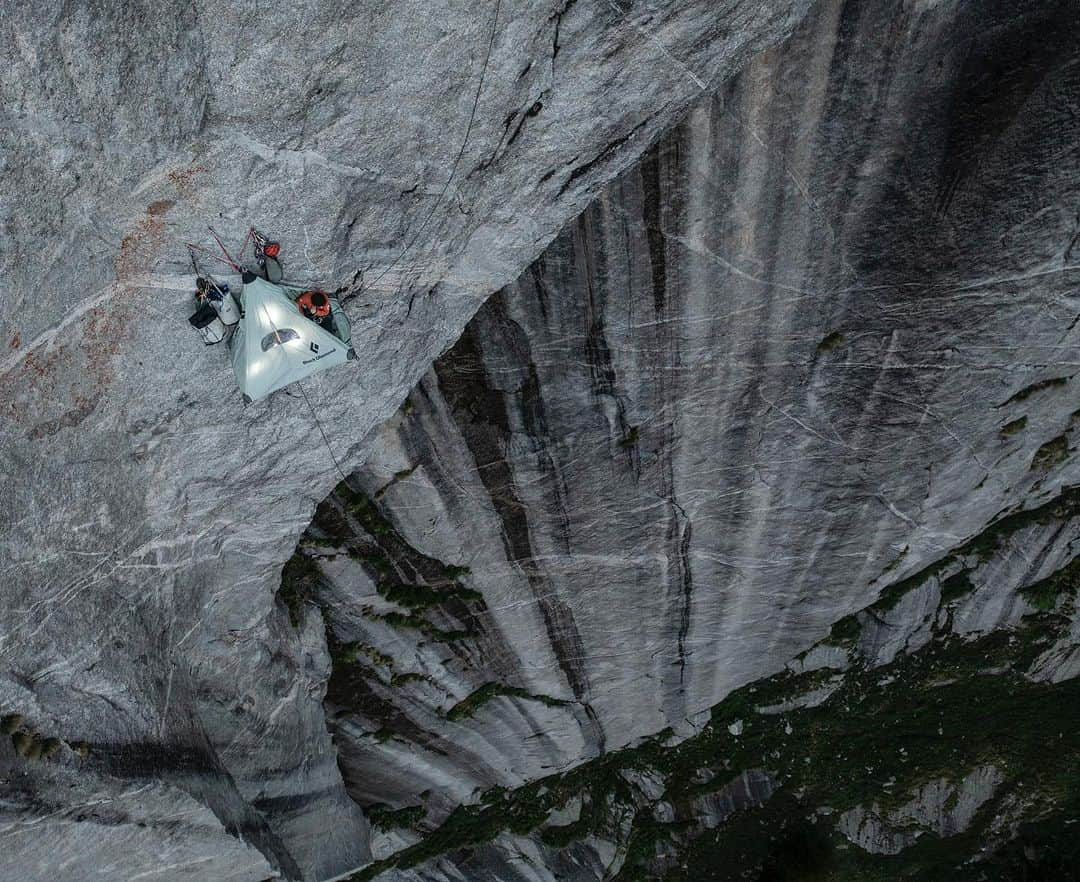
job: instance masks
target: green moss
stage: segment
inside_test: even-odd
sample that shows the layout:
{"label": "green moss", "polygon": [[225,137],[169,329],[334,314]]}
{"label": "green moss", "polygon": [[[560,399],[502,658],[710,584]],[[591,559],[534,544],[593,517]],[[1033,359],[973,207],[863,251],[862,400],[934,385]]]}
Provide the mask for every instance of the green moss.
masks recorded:
{"label": "green moss", "polygon": [[591,819],[586,817],[567,825],[544,828],[541,833],[541,840],[550,847],[558,849],[564,848],[576,841],[582,840],[590,833]]}
{"label": "green moss", "polygon": [[391,524],[380,512],[374,500],[359,492],[352,489],[343,481],[335,491],[345,502],[345,510],[356,519],[367,533],[375,538],[395,536],[396,532]]}
{"label": "green moss", "polygon": [[44,740],[42,747],[42,755],[46,758],[51,758],[62,748],[62,741],[58,738],[52,737]]}
{"label": "green moss", "polygon": [[1065,461],[1068,455],[1068,440],[1065,435],[1061,435],[1041,445],[1033,457],[1030,467],[1032,471],[1047,471]]}
{"label": "green moss", "polygon": [[375,664],[392,669],[394,659],[362,641],[341,643],[334,641],[330,641],[330,654],[334,665],[351,665],[359,663],[361,659],[366,659]]}
{"label": "green moss", "polygon": [[397,809],[391,809],[384,804],[378,803],[365,808],[365,813],[372,824],[385,830],[416,827],[424,818],[427,810],[422,806],[410,806]]}
{"label": "green moss", "polygon": [[[483,603],[483,595],[456,580],[469,573],[468,567],[449,565],[426,556],[411,546],[396,530],[380,510],[376,501],[342,481],[335,489],[334,496],[347,513],[359,522],[367,537],[354,535],[348,554],[368,570],[379,594],[391,602],[406,608],[408,612],[390,612],[376,617],[396,627],[410,628],[422,631],[433,638],[445,642],[459,640],[468,635],[475,612],[469,609],[464,617],[469,624],[464,628],[447,630],[439,628],[424,619],[419,613],[454,601]],[[395,481],[411,473],[413,468],[396,473]],[[406,573],[413,575],[416,581],[405,581],[401,576]],[[330,517],[331,511],[322,511],[323,518]]]}
{"label": "green moss", "polygon": [[446,630],[438,628],[416,614],[405,614],[392,611],[384,614],[373,614],[369,617],[378,620],[382,620],[393,627],[418,630],[435,640],[445,643],[460,641],[470,636],[470,632],[464,629]]}
{"label": "green moss", "polygon": [[[992,526],[975,538],[966,543],[954,552],[946,555],[916,573],[890,585],[883,589],[877,601],[867,609],[873,612],[883,613],[893,609],[907,593],[918,588],[931,578],[940,578],[943,571],[950,568],[966,555],[973,554],[984,556],[995,551],[1001,537],[1018,528],[1027,521],[1019,517],[1012,521],[1004,519],[999,526]],[[974,589],[965,571],[944,579],[941,587],[943,600],[953,600]],[[853,616],[834,624],[834,632],[838,627],[844,630],[844,635],[834,633],[833,639],[851,642],[858,638],[859,627],[857,621]]]}
{"label": "green moss", "polygon": [[[939,636],[921,651],[874,670],[850,669],[840,689],[824,704],[775,716],[760,716],[753,708],[790,700],[814,686],[813,675],[781,674],[738,690],[713,709],[711,723],[700,735],[667,749],[658,737],[511,791],[493,788],[476,805],[462,806],[420,842],[350,878],[369,879],[392,866],[410,867],[448,851],[457,853],[493,840],[503,830],[525,833],[541,828],[551,811],[576,796],[583,798],[582,816],[575,824],[539,834],[555,848],[593,833],[619,839],[619,818],[634,817],[634,795],[619,773],[627,769],[655,769],[664,779],[679,822],[664,825],[642,811],[635,816],[620,881],[656,878],[652,860],[658,844],[676,841],[683,863],[665,871],[669,880],[819,878],[837,882],[910,878],[971,882],[992,863],[964,864],[981,849],[980,829],[994,809],[978,816],[971,832],[944,840],[928,835],[898,856],[867,855],[835,837],[831,821],[809,830],[800,827],[818,806],[829,805],[837,812],[874,801],[900,804],[917,785],[941,776],[953,781],[975,766],[991,761],[1008,776],[1003,793],[1022,781],[1025,795],[1058,812],[1076,786],[1080,748],[1080,678],[1058,684],[1032,683],[1022,675],[1065,625],[1064,618],[1043,612],[1025,618],[1019,630],[968,640]],[[893,602],[930,575],[940,577],[947,567],[990,557],[1015,533],[1033,524],[1047,524],[1080,514],[1080,490],[1070,487],[1049,504],[1002,516],[951,554],[885,591],[881,599]],[[766,805],[736,815],[712,832],[688,824],[693,798],[726,785],[740,770],[766,767],[781,788]],[[498,694],[537,699],[513,687],[488,682],[446,713],[449,718],[464,719]],[[1057,598],[1077,591],[1078,578],[1072,564],[1024,593]],[[973,590],[966,568],[942,581],[943,603]],[[855,615],[834,624],[830,641],[841,646],[858,640],[859,626]],[[700,768],[729,769],[703,784],[696,776]],[[1027,858],[1006,848],[1007,867]],[[737,719],[745,721],[738,739],[726,728]],[[988,880],[1014,878],[988,873]]]}
{"label": "green moss", "polygon": [[942,571],[954,563],[953,555],[948,555],[920,571],[900,581],[886,587],[881,593],[878,600],[869,608],[874,611],[880,613],[886,612],[894,608],[907,593],[918,588],[931,578],[939,576]]}
{"label": "green moss", "polygon": [[1053,523],[1080,515],[1080,487],[1067,487],[1056,498],[1034,509],[1022,509],[1006,515],[1001,515],[979,534],[960,547],[953,555],[958,558],[973,555],[984,561],[1000,548],[1003,541],[1013,534],[1032,525]]}
{"label": "green moss", "polygon": [[844,343],[845,339],[844,335],[839,330],[834,330],[825,336],[818,344],[816,348],[819,353],[828,352],[838,347]]}
{"label": "green moss", "polygon": [[428,679],[425,675],[417,672],[406,672],[399,674],[394,674],[391,679],[390,685],[394,687],[402,686],[412,682],[424,681]]}
{"label": "green moss", "polygon": [[635,446],[639,440],[639,426],[631,426],[626,436],[619,441],[619,447],[624,448],[629,448]]}
{"label": "green moss", "polygon": [[373,614],[372,618],[384,621],[388,624],[394,627],[412,629],[424,631],[432,626],[425,620],[418,616],[392,611],[384,614]]}
{"label": "green moss", "polygon": [[1038,819],[1020,824],[1016,836],[995,853],[980,863],[986,882],[1044,882],[1064,882],[1077,879],[1077,869],[1080,865],[1080,838],[1076,834],[1075,824],[1080,815],[1080,762],[1073,758],[1073,785],[1065,790],[1058,804],[1049,809]]}
{"label": "green moss", "polygon": [[377,500],[381,499],[392,486],[402,480],[406,479],[414,473],[418,465],[409,468],[397,471],[386,484],[376,491],[374,498]]}
{"label": "green moss", "polygon": [[348,557],[369,568],[374,572],[376,581],[380,579],[385,578],[393,572],[393,568],[389,559],[384,554],[377,552],[372,552],[364,553],[354,550],[349,550]]}
{"label": "green moss", "polygon": [[483,600],[481,594],[458,583],[454,583],[448,587],[437,589],[429,586],[409,583],[379,583],[375,586],[379,594],[390,601],[414,610],[421,610],[441,605],[452,599],[463,600]]}
{"label": "green moss", "polygon": [[634,868],[648,865],[662,843],[669,842],[678,830],[678,825],[661,822],[650,816],[643,813],[636,818],[626,845],[626,854],[623,867]]}
{"label": "green moss", "polygon": [[1080,587],[1080,558],[1076,558],[1065,567],[1050,576],[1021,589],[1020,593],[1038,610],[1048,612],[1055,610],[1060,598],[1070,596],[1075,598]]}
{"label": "green moss", "polygon": [[861,629],[856,615],[849,615],[834,623],[830,630],[829,638],[830,642],[843,646],[852,646],[858,639]]}
{"label": "green moss", "polygon": [[534,783],[516,791],[521,799],[504,799],[508,794],[500,788],[492,788],[478,805],[459,806],[439,828],[426,836],[421,842],[396,854],[385,860],[376,862],[347,878],[350,882],[365,882],[392,866],[409,867],[447,851],[468,848],[491,840],[504,829],[525,833],[542,824],[550,809],[549,794],[541,797],[538,785]]}
{"label": "green moss", "polygon": [[0,734],[11,734],[15,732],[21,727],[24,718],[21,714],[13,713],[0,717]]}
{"label": "green moss", "polygon": [[567,702],[544,695],[536,695],[518,687],[513,687],[495,682],[487,682],[447,711],[446,718],[452,721],[458,721],[472,716],[478,708],[495,697],[502,696],[515,697],[538,702],[551,706],[564,706]]}
{"label": "green moss", "polygon": [[[1059,765],[1049,769],[1039,753],[1047,731],[1078,741],[1079,684],[1032,684],[1020,675],[1044,646],[1049,619],[1039,618],[1015,635],[993,634],[976,641],[946,640],[880,670],[850,672],[842,689],[820,708],[799,710],[777,718],[755,715],[753,707],[779,703],[813,687],[808,680],[784,674],[739,690],[714,709],[712,723],[702,735],[664,751],[655,742],[604,757],[563,776],[539,782],[546,794],[527,787],[513,793],[501,792],[482,803],[486,808],[459,811],[440,837],[426,840],[399,860],[403,867],[457,845],[486,842],[501,829],[523,829],[574,794],[588,793],[591,806],[620,798],[619,768],[657,766],[670,783],[667,796],[678,807],[705,789],[722,786],[729,778],[721,774],[709,784],[692,784],[695,769],[726,764],[733,769],[765,766],[776,771],[786,794],[801,792],[801,802],[786,796],[746,815],[700,837],[718,850],[695,870],[692,854],[685,873],[675,872],[671,878],[716,878],[716,853],[727,855],[734,879],[746,874],[746,865],[729,859],[742,853],[763,872],[794,872],[784,854],[815,851],[796,845],[803,832],[784,838],[815,805],[830,804],[838,811],[891,794],[903,802],[913,787],[935,777],[955,778],[960,771],[991,760],[1013,777],[1050,794],[1059,793],[1068,774]],[[908,580],[908,589],[966,555],[989,556],[1011,534],[1034,523],[1048,523],[1077,512],[1077,489],[1071,488],[1045,506],[1004,516],[953,554]],[[897,859],[863,855],[855,850],[831,853],[837,869],[816,869],[831,879],[896,879],[909,864],[924,870],[955,845],[930,838]],[[676,826],[635,821],[632,855],[620,879],[651,878],[647,857],[664,837],[684,835]],[[604,827],[604,811],[586,814],[568,829],[544,831],[542,837],[556,848]],[[943,603],[963,595],[973,588],[966,569],[942,581]],[[833,626],[832,643],[857,640],[859,629],[854,615]],[[1076,572],[1071,564],[1052,579],[1054,595],[1077,590]],[[746,721],[739,739],[728,736],[727,725],[737,719]],[[499,690],[489,686],[469,701],[474,707]],[[1005,675],[988,677],[984,671],[1004,665],[1011,669]],[[1047,721],[1048,729],[1039,734],[1029,720]],[[775,836],[761,838],[762,818]],[[727,836],[727,830],[742,830],[742,838]],[[1044,585],[1027,589],[1038,593],[1050,590]],[[1080,744],[1063,745],[1066,756]],[[793,737],[784,730],[788,722],[796,729]]]}
{"label": "green moss", "polygon": [[[829,804],[836,813],[877,800],[886,807],[906,801],[915,787],[941,776],[954,781],[979,764],[992,763],[1008,776],[1002,793],[1022,781],[1026,798],[1038,797],[1039,805],[1061,805],[1077,785],[1076,766],[1080,751],[1080,678],[1059,684],[1031,683],[1022,674],[1066,622],[1046,615],[1030,618],[1014,633],[993,633],[977,639],[939,638],[920,651],[876,670],[851,669],[837,692],[825,704],[776,716],[759,716],[753,708],[792,699],[816,685],[815,676],[784,673],[739,689],[713,709],[711,724],[698,736],[666,749],[658,737],[512,791],[493,789],[476,805],[459,807],[440,828],[419,843],[353,877],[365,880],[392,866],[409,867],[447,851],[458,851],[487,842],[503,830],[525,833],[541,828],[551,811],[576,796],[583,798],[582,818],[568,827],[544,829],[539,836],[556,849],[593,833],[618,838],[619,817],[635,817],[619,882],[657,878],[652,863],[659,844],[676,843],[682,862],[664,872],[670,880],[803,879],[851,880],[938,879],[941,867],[961,867],[953,882],[973,882],[986,864],[963,863],[983,846],[978,827],[993,818],[993,806],[977,817],[972,833],[944,840],[929,835],[897,856],[867,855],[838,838],[831,821],[807,822],[816,807]],[[725,786],[741,769],[768,768],[780,789],[767,804],[734,816],[709,832],[689,822],[694,798]],[[678,819],[673,825],[657,822],[648,811],[634,812],[634,796],[620,771],[647,768],[662,776]],[[498,694],[518,694],[518,690],[487,683],[448,713],[460,719]],[[1058,590],[1077,591],[1080,562],[1057,573]],[[971,589],[967,573],[961,572],[945,580],[942,591],[949,597]],[[701,784],[697,769],[731,769]],[[743,734],[736,738],[727,731],[734,720],[744,720]],[[837,630],[843,639],[853,636],[841,621]],[[1005,668],[1005,673],[987,677],[986,670]]]}
{"label": "green moss", "polygon": [[1012,436],[1022,431],[1027,425],[1028,419],[1026,415],[1011,421],[1001,427],[1000,434],[1005,437]]}
{"label": "green moss", "polygon": [[941,603],[947,603],[960,598],[968,594],[974,590],[974,586],[969,577],[967,569],[946,578],[941,584]]}
{"label": "green moss", "polygon": [[287,606],[290,621],[294,628],[299,626],[304,599],[313,589],[321,575],[314,561],[298,549],[284,566],[277,597]]}
{"label": "green moss", "polygon": [[[772,863],[770,838],[807,815],[813,807],[828,804],[838,811],[883,798],[886,782],[895,778],[894,801],[904,802],[913,787],[939,776],[954,779],[982,762],[993,762],[1015,781],[1023,781],[1026,793],[1059,794],[1071,775],[1064,762],[1046,762],[1039,749],[1049,733],[1069,739],[1061,748],[1066,759],[1080,744],[1074,725],[1080,720],[1080,708],[1057,705],[1080,691],[1076,684],[1060,689],[1027,683],[1019,673],[988,678],[979,671],[1012,659],[1021,668],[1029,659],[1039,630],[1032,630],[1015,646],[1001,633],[970,644],[953,639],[879,671],[853,673],[836,696],[823,707],[788,714],[797,741],[785,740],[778,722],[758,717],[725,755],[736,769],[767,759],[769,768],[776,769],[787,793],[799,792],[802,798],[751,812],[745,826],[736,821],[703,836],[691,849],[685,873],[672,874],[671,879],[738,878],[756,864],[763,874]],[[853,849],[835,853],[818,868],[832,880],[918,878],[946,854],[957,864],[982,846],[975,835],[967,846],[930,837],[918,850],[907,849],[899,857],[867,856]],[[726,854],[732,875],[713,876],[704,872],[719,853]],[[731,715],[745,715],[734,695],[727,714],[718,713],[721,723]],[[649,878],[646,865],[623,873],[621,879]],[[885,674],[896,679],[881,689]],[[690,751],[699,752],[704,745],[688,745]],[[1039,735],[1044,720],[1049,728]]]}
{"label": "green moss", "polygon": [[460,565],[444,564],[442,570],[443,575],[451,581],[455,581],[467,576],[471,575],[471,569],[467,566]]}
{"label": "green moss", "polygon": [[83,740],[77,740],[75,741],[69,742],[69,746],[76,755],[84,759],[90,755],[91,747],[89,743]]}
{"label": "green moss", "polygon": [[791,882],[817,880],[824,880],[835,865],[835,847],[825,827],[805,819],[791,819],[770,842],[762,862],[760,881]]}
{"label": "green moss", "polygon": [[1007,399],[1005,403],[1001,406],[1025,400],[1035,393],[1048,389],[1062,386],[1067,383],[1069,378],[1065,377],[1058,377],[1037,382],[1025,387]]}
{"label": "green moss", "polygon": [[896,558],[893,559],[884,569],[878,578],[880,578],[897,568],[906,556],[909,550],[909,546],[905,545],[900,551]]}

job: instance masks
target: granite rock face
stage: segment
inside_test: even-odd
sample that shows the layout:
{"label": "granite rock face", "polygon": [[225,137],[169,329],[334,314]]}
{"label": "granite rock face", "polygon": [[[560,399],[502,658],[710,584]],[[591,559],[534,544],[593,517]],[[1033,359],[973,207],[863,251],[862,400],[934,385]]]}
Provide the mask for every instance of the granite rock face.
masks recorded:
{"label": "granite rock face", "polygon": [[[348,790],[360,803],[425,804],[429,826],[491,786],[512,787],[691,720],[739,687],[784,669],[844,668],[833,646],[795,660],[842,618],[895,590],[897,603],[860,611],[859,655],[868,667],[884,666],[929,644],[948,580],[962,572],[972,593],[950,614],[950,632],[968,636],[1016,625],[1032,607],[1016,590],[1056,572],[1072,560],[1073,521],[1033,526],[1013,537],[1019,549],[984,566],[963,543],[1010,509],[1036,507],[1076,482],[1073,376],[1077,356],[1073,206],[1078,194],[1075,53],[1058,29],[1077,25],[1061,5],[1021,13],[1010,4],[874,6],[820,4],[789,42],[760,56],[607,188],[516,282],[493,295],[375,438],[367,465],[321,507],[309,534],[321,575],[311,589],[334,641],[363,649],[360,667],[334,668],[328,706]],[[837,676],[786,702],[756,708],[777,715],[825,703],[844,679]],[[416,604],[399,587],[420,581],[433,593]],[[1071,636],[1050,655],[1071,672]],[[901,590],[907,577],[940,563],[913,591]]]}
{"label": "granite rock face", "polygon": [[[1043,45],[1035,34],[1076,27],[1062,6],[1022,12],[1008,4],[863,6],[821,4],[786,44],[759,57],[605,190],[520,279],[491,298],[376,437],[368,464],[320,508],[301,554],[317,561],[308,596],[322,611],[332,640],[357,648],[368,662],[333,669],[328,711],[348,790],[361,803],[424,807],[423,830],[492,787],[514,788],[666,729],[677,731],[735,689],[786,668],[796,674],[824,670],[811,688],[755,712],[780,717],[827,703],[844,682],[847,650],[820,641],[837,621],[856,612],[861,668],[887,667],[951,633],[968,639],[1017,626],[1035,609],[1030,591],[1070,567],[1076,521],[1060,494],[1076,482],[1072,382],[1077,176],[1075,55],[1060,32]],[[1066,627],[1026,675],[1058,682],[1074,675],[1076,636]],[[1029,515],[992,559],[969,541],[1013,511]],[[472,858],[496,879],[515,873],[486,847]],[[420,604],[399,589],[418,582],[433,592]],[[454,878],[445,858],[422,878]]]}
{"label": "granite rock face", "polygon": [[843,835],[864,850],[878,854],[897,854],[914,843],[928,831],[945,838],[965,831],[982,805],[991,799],[1004,777],[994,766],[984,766],[973,770],[956,784],[944,779],[932,780],[919,788],[910,801],[887,813],[881,812],[876,804],[869,809],[860,806],[845,813],[839,818],[838,827]]}
{"label": "granite rock face", "polygon": [[[109,832],[133,856],[116,872],[178,880],[220,865],[237,879],[328,878],[368,863],[373,818],[379,858],[414,846],[454,812],[662,733],[668,744],[702,736],[710,708],[739,688],[784,670],[843,669],[829,628],[857,611],[860,665],[891,667],[946,634],[970,637],[1016,627],[1033,606],[1018,589],[1044,583],[1072,562],[1072,514],[1054,510],[986,562],[965,544],[1006,513],[1056,505],[1078,481],[1074,444],[1080,113],[1072,3],[818,3],[787,42],[745,61],[803,19],[808,3],[502,4],[483,12],[462,4],[246,9],[234,4],[16,7],[0,20],[5,45],[2,231],[4,603],[0,616],[0,711],[22,714],[26,731],[89,745],[35,765],[2,745],[5,811],[16,825],[79,814],[69,786],[131,802]],[[283,394],[243,410],[220,350],[197,348],[186,328],[188,274],[178,242],[203,236],[205,219],[237,239],[252,221],[283,240],[288,274],[346,288],[361,359],[304,385],[349,483],[336,474],[304,399]],[[652,775],[633,774],[606,804],[588,803],[573,837],[507,829],[470,855],[446,855],[387,874],[422,879],[605,878],[625,867],[637,811],[664,820],[682,811]],[[1052,600],[1069,623],[1025,674],[1038,683],[1068,683],[1078,670],[1072,601]],[[817,708],[793,695],[748,703],[728,748],[755,738],[761,718],[778,727]],[[24,879],[83,879],[84,871],[27,843]],[[674,872],[680,857],[657,846],[654,868]],[[71,823],[69,842],[97,834]]]}
{"label": "granite rock face", "polygon": [[[791,660],[780,673],[748,683],[694,718],[695,731],[678,733],[672,728],[532,782],[517,784],[496,763],[510,752],[497,743],[504,718],[479,712],[501,698],[519,712],[543,698],[519,688],[486,684],[441,712],[423,705],[449,683],[429,667],[424,690],[412,690],[415,673],[393,674],[394,666],[443,646],[442,674],[474,655],[491,615],[464,586],[476,576],[450,564],[429,582],[417,568],[410,584],[397,578],[409,565],[394,551],[383,557],[369,543],[391,551],[402,534],[376,515],[377,503],[343,486],[336,494],[353,500],[345,510],[365,523],[366,538],[336,529],[324,505],[296,560],[309,560],[306,600],[342,615],[341,573],[332,566],[344,557],[377,574],[374,596],[403,606],[397,616],[363,607],[361,618],[392,625],[398,639],[379,648],[365,642],[336,644],[342,618],[328,617],[328,633],[337,658],[331,678],[329,718],[343,752],[346,785],[379,825],[396,826],[397,848],[382,851],[375,865],[349,879],[623,879],[778,878],[776,873],[812,869],[822,878],[849,879],[871,872],[930,879],[1007,880],[1072,870],[1078,809],[1074,770],[1080,753],[1080,683],[1061,662],[1067,646],[1076,654],[1080,563],[1073,551],[1080,515],[1080,491],[1070,487],[1045,504],[1004,515],[918,572],[887,585],[878,599],[834,624],[828,636]],[[394,812],[373,801],[401,795],[364,791],[388,758],[412,750],[417,756],[407,767],[429,785]],[[441,781],[426,777],[427,754],[464,766],[458,778],[490,784],[447,816]],[[971,615],[979,608],[1011,611],[973,630]],[[486,749],[476,756],[463,755],[462,746],[481,740]],[[468,615],[455,605],[464,599],[474,604]],[[413,477],[399,469],[396,482]],[[882,634],[891,634],[884,656]]]}
{"label": "granite rock face", "polygon": [[[0,21],[3,52],[0,220],[3,523],[0,712],[22,714],[36,732],[90,744],[95,765],[74,765],[70,773],[132,783],[169,781],[211,808],[222,824],[220,849],[235,849],[238,831],[287,877],[326,878],[368,860],[368,825],[344,791],[321,707],[329,664],[320,621],[295,634],[274,598],[282,570],[313,510],[339,479],[325,457],[298,455],[323,444],[304,399],[284,394],[244,410],[222,348],[204,348],[187,325],[193,281],[183,242],[213,246],[204,225],[212,222],[235,250],[250,223],[281,239],[287,277],[347,289],[360,360],[304,384],[343,469],[363,463],[368,432],[387,418],[491,291],[513,280],[604,182],[635,159],[696,97],[734,72],[755,52],[784,36],[807,10],[808,0],[773,3],[440,3],[8,3]],[[185,869],[163,870],[141,827],[117,825],[156,878],[182,878]],[[82,879],[81,868],[44,867],[25,878]],[[34,767],[15,766],[26,788],[52,792]]]}

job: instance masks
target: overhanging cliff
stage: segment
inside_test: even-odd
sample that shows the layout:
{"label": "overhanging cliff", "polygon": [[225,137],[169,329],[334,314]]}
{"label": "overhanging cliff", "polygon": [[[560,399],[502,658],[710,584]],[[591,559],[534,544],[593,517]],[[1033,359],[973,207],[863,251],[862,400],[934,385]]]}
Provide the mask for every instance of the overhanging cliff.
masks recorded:
{"label": "overhanging cliff", "polygon": [[[1017,834],[1018,824],[1062,811],[1058,792],[1077,747],[1056,707],[1073,701],[1071,689],[1028,684],[1071,681],[1079,670],[1072,557],[1075,420],[1075,199],[1077,195],[1075,29],[1054,7],[1019,15],[1006,6],[889,8],[822,3],[784,46],[765,52],[608,187],[514,284],[493,295],[375,438],[369,463],[321,505],[295,559],[297,610],[325,621],[334,657],[326,706],[348,791],[380,821],[382,868],[417,866],[407,878],[527,878],[601,878],[687,874],[764,872],[772,845],[748,843],[747,830],[702,838],[700,798],[759,768],[786,794],[765,817],[776,840],[799,813],[847,814],[827,835],[881,853],[979,828],[956,844],[916,851],[904,871],[956,864]],[[993,747],[1028,715],[1044,718],[1068,739],[1040,775],[1035,746]],[[964,801],[965,786],[981,794],[964,817],[940,814],[905,840],[870,803],[914,801],[890,823],[900,830],[932,810],[918,800]],[[882,751],[916,750],[924,694],[943,706],[940,741],[898,775]],[[547,820],[564,801],[592,807],[561,837]],[[868,747],[859,735],[875,713],[885,720],[914,720]],[[758,716],[749,748],[725,731],[737,711]],[[687,780],[690,762],[724,766],[712,789]],[[898,682],[873,710],[846,711],[877,683]],[[830,738],[804,745],[812,770],[792,765],[802,736],[828,725]],[[991,717],[982,728],[963,715],[974,699]],[[616,778],[644,768],[656,792]],[[839,859],[832,879],[871,869]],[[839,646],[826,639],[839,619],[852,629]],[[840,769],[829,739],[852,741]],[[752,686],[792,665],[799,678]],[[818,668],[795,658],[821,641]],[[1043,779],[1019,809],[1015,788]],[[645,748],[618,752],[660,732]]]}
{"label": "overhanging cliff", "polygon": [[[737,764],[750,758],[725,738],[753,721],[710,709],[736,688],[775,674],[853,612],[869,609],[838,655],[827,641],[814,652],[842,665],[898,665],[933,639],[1018,628],[1049,602],[1062,621],[1037,621],[1044,659],[1019,648],[1001,663],[1033,678],[1072,681],[1076,624],[1071,601],[1020,596],[1071,562],[1067,510],[977,562],[962,548],[1004,512],[1038,508],[1078,481],[1072,458],[1078,94],[1075,21],[1068,4],[820,4],[787,43],[744,61],[789,30],[806,6],[572,3],[541,7],[305,8],[259,15],[228,6],[88,12],[68,5],[2,19],[8,49],[4,205],[5,332],[3,714],[20,713],[24,732],[65,742],[46,762],[2,749],[11,840],[0,865],[25,879],[85,878],[83,862],[124,875],[324,878],[368,863],[371,845],[424,878],[516,878],[526,858],[534,875],[672,872],[691,852],[641,822],[716,827],[732,812],[764,804],[778,788],[821,787],[777,759],[705,777],[691,794],[677,779],[697,773],[675,754],[649,755],[608,788],[589,761],[651,736]],[[326,497],[339,480],[303,400],[285,396],[242,410],[221,354],[186,335],[187,282],[179,247],[206,220],[232,231],[256,220],[285,241],[287,271],[349,288],[361,363],[306,385],[354,489]],[[995,805],[1000,767],[973,755],[952,781],[904,777],[904,800],[874,809],[871,783],[845,793],[845,829],[853,841],[890,849],[911,816],[940,832],[960,822],[932,801]],[[912,573],[926,577],[884,613],[871,605]],[[590,787],[525,782],[576,767]],[[276,599],[282,567],[320,499],[322,504]],[[792,715],[802,692],[762,685]],[[939,590],[962,569],[976,593]],[[778,747],[781,725],[763,735],[763,761]]]}
{"label": "overhanging cliff", "polygon": [[[285,394],[244,409],[222,348],[204,348],[188,326],[192,280],[183,242],[207,242],[206,222],[237,243],[251,222],[282,240],[288,277],[348,289],[360,360],[305,384],[342,466],[351,470],[367,458],[366,436],[396,408],[491,291],[513,280],[604,182],[626,166],[702,92],[789,31],[810,3],[674,3],[461,3],[92,3],[6,4],[0,20],[2,123],[0,340],[3,606],[0,612],[0,715],[21,715],[24,736],[63,741],[47,763],[27,763],[6,740],[3,755],[10,837],[0,873],[27,879],[85,879],[83,860],[120,876],[182,877],[188,871],[257,880],[277,871],[319,880],[368,860],[367,823],[344,792],[321,706],[328,661],[319,627],[297,639],[273,603],[281,572],[316,504],[338,482],[305,401]],[[60,837],[77,860],[51,846]]]}

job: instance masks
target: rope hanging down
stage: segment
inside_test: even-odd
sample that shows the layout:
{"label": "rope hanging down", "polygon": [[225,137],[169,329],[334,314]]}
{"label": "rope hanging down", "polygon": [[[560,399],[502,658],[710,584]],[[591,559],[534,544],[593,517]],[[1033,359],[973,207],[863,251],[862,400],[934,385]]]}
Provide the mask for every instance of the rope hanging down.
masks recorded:
{"label": "rope hanging down", "polygon": [[298,381],[296,385],[298,386],[317,426],[322,437],[324,443],[337,470],[343,481],[347,483],[348,479],[341,466],[331,446],[327,436],[315,409],[310,400],[301,382]]}
{"label": "rope hanging down", "polygon": [[[420,226],[393,260],[370,284],[374,286],[392,269],[397,265],[425,230],[440,206],[455,176],[468,144],[474,124],[480,98],[495,40],[501,4],[501,0],[495,0],[491,30],[488,45],[464,138],[447,179],[433,206]],[[360,290],[353,297],[361,295],[367,286],[362,278]],[[402,287],[399,281],[398,290]]]}

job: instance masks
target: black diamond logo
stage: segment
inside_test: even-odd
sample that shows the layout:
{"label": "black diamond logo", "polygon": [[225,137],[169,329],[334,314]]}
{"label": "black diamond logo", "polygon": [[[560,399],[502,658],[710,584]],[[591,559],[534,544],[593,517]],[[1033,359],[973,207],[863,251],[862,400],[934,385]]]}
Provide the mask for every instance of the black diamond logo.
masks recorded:
{"label": "black diamond logo", "polygon": [[314,353],[318,353],[319,347],[316,342],[312,341],[310,344],[310,350]]}

